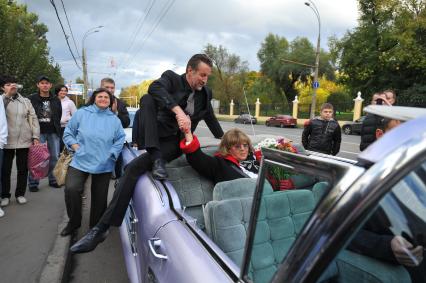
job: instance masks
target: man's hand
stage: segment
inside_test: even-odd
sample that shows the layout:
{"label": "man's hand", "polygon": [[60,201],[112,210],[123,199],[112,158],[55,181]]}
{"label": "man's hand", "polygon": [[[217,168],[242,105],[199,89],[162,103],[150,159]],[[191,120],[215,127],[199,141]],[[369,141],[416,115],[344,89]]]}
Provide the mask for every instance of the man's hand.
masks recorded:
{"label": "man's hand", "polygon": [[171,109],[171,110],[175,113],[177,122],[180,129],[183,133],[188,133],[186,132],[191,131],[191,121],[188,115],[184,112],[180,106],[175,106],[175,107]]}
{"label": "man's hand", "polygon": [[176,117],[180,130],[184,133],[190,132],[191,130],[191,121],[188,115],[183,114],[185,115],[177,115]]}
{"label": "man's hand", "polygon": [[117,113],[117,99],[114,99],[113,103],[111,107],[111,111],[115,113]]}
{"label": "man's hand", "polygon": [[395,236],[391,242],[391,248],[397,260],[401,265],[413,267],[413,266],[417,266],[422,262],[423,258],[423,246],[417,246],[413,249],[413,245],[404,238],[400,236]]}
{"label": "man's hand", "polygon": [[71,147],[74,151],[76,151],[80,148],[79,144],[72,144]]}

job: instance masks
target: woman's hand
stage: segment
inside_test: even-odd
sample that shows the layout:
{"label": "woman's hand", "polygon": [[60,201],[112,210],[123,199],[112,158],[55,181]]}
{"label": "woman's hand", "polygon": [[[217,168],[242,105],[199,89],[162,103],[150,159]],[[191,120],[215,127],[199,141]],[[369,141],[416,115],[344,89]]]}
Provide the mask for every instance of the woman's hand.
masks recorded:
{"label": "woman's hand", "polygon": [[193,141],[193,136],[191,132],[192,131],[188,131],[186,132],[185,133],[185,138],[186,142],[184,143],[189,144]]}
{"label": "woman's hand", "polygon": [[39,139],[33,139],[33,145],[38,145],[40,143]]}

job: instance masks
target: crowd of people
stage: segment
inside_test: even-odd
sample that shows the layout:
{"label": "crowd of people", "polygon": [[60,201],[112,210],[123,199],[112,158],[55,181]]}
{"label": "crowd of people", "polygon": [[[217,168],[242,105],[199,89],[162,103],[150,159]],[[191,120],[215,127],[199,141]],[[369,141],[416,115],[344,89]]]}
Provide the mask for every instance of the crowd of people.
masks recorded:
{"label": "crowd of people", "polygon": [[[28,154],[30,146],[40,143],[47,143],[50,155],[48,181],[50,187],[60,188],[52,172],[63,147],[74,154],[68,169],[65,182],[65,201],[69,222],[61,232],[62,236],[72,235],[81,225],[82,215],[82,197],[86,180],[91,175],[91,191],[90,231],[69,249],[74,253],[82,253],[91,251],[106,238],[110,227],[121,225],[139,177],[149,170],[155,179],[163,180],[168,178],[165,164],[186,153],[189,164],[202,175],[215,183],[240,178],[257,178],[257,167],[245,168],[242,161],[246,160],[252,147],[250,138],[239,129],[232,129],[224,133],[211,107],[212,91],[205,85],[213,67],[211,59],[204,54],[195,54],[188,61],[185,73],[181,75],[169,70],[165,72],[149,86],[148,93],[141,98],[141,107],[134,120],[133,140],[139,148],[147,150],[129,163],[121,177],[121,152],[125,139],[124,129],[131,122],[124,103],[114,97],[115,81],[109,78],[102,79],[99,89],[95,90],[86,105],[77,110],[75,105],[67,96],[68,90],[65,85],[59,85],[51,92],[52,84],[48,77],[42,75],[37,81],[38,92],[26,98],[19,94],[15,78],[3,75],[0,86],[3,93],[0,102],[0,157],[1,179],[1,207],[9,206],[11,196],[11,174],[12,162],[16,154],[17,180],[15,195],[17,204],[26,204],[25,195],[27,184],[30,192],[38,192],[39,180],[28,174]],[[302,143],[305,149],[335,156],[340,152],[341,128],[334,116],[334,106],[325,102],[321,107],[320,116],[309,120],[305,125],[302,136]],[[214,157],[201,152],[198,139],[193,133],[201,119],[205,121],[214,138],[221,139],[218,152]],[[360,149],[364,149],[383,133],[382,120],[373,115],[368,115],[363,124]],[[396,94],[388,90],[373,96],[372,104],[395,104]],[[111,202],[106,204],[110,179],[120,177]],[[5,212],[0,209],[0,218]]]}
{"label": "crowd of people", "polygon": [[[11,180],[13,160],[15,159],[17,173],[15,193],[16,203],[22,205],[28,202],[25,196],[27,189],[31,192],[39,191],[39,180],[31,175],[28,168],[29,148],[42,143],[46,143],[49,153],[48,183],[51,188],[60,188],[52,172],[64,147],[74,153],[69,175],[65,187],[65,194],[66,204],[70,219],[79,219],[75,209],[78,205],[72,197],[75,192],[84,188],[85,174],[91,174],[94,181],[92,191],[93,222],[97,222],[96,212],[101,215],[105,209],[109,181],[117,160],[119,159],[124,137],[123,127],[127,127],[130,122],[129,114],[123,102],[113,96],[115,89],[115,83],[113,79],[107,78],[102,79],[101,84],[102,88],[95,91],[86,105],[78,110],[75,104],[68,96],[68,87],[62,84],[55,87],[47,76],[40,76],[36,82],[38,91],[27,98],[18,93],[18,86],[16,78],[4,74],[0,79],[0,89],[1,93],[0,106],[0,170],[1,174],[0,195],[0,218],[6,214],[3,209],[11,203]],[[107,174],[102,178],[97,181],[98,174]],[[90,118],[86,118],[87,111],[91,113]],[[113,137],[108,130],[115,130]],[[76,174],[79,169],[84,176]],[[106,129],[98,132],[93,129]],[[97,119],[103,123],[97,124]],[[104,155],[97,155],[104,151]],[[77,145],[72,144],[77,141]],[[110,149],[115,146],[115,150]]]}

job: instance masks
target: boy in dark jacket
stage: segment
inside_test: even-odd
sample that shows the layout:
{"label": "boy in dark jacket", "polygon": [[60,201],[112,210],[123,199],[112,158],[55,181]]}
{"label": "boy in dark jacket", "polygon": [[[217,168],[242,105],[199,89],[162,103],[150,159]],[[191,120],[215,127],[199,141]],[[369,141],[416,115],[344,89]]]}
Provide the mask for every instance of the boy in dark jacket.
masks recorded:
{"label": "boy in dark jacket", "polygon": [[339,125],[333,118],[333,105],[329,103],[324,103],[321,108],[320,116],[309,120],[304,129],[302,136],[302,143],[305,149],[322,153],[328,154],[335,155],[339,152],[340,148],[341,140],[341,129]]}

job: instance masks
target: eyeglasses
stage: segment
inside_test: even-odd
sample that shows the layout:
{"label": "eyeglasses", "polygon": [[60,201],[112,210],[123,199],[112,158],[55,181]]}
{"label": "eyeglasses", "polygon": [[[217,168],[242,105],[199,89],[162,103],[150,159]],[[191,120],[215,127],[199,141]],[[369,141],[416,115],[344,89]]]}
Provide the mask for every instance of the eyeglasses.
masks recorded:
{"label": "eyeglasses", "polygon": [[243,144],[233,145],[232,148],[237,149],[247,149],[249,148],[249,144],[245,144],[247,143]]}

